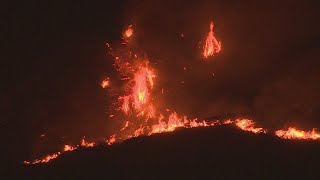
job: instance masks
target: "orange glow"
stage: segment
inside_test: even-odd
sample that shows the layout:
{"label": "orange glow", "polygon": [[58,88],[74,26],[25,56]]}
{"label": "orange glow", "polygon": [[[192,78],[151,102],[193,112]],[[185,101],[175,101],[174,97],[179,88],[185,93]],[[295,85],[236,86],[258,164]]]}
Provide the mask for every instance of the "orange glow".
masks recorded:
{"label": "orange glow", "polygon": [[113,136],[112,134],[106,142],[108,145],[111,145],[116,142],[115,135],[116,137],[115,133]]}
{"label": "orange glow", "polygon": [[315,140],[320,139],[320,133],[313,129],[311,131],[307,131],[299,130],[294,127],[289,127],[288,130],[277,130],[275,133],[275,135],[281,138],[286,139],[300,139],[309,140],[307,139]]}
{"label": "orange glow", "polygon": [[102,88],[106,88],[110,86],[110,82],[109,79],[106,79],[101,82],[101,86]]}
{"label": "orange glow", "polygon": [[120,131],[124,131],[129,125],[129,121],[126,121],[126,122],[124,127],[120,129]]}
{"label": "orange glow", "polygon": [[233,122],[233,121],[229,119],[225,121],[224,120],[223,124],[232,124]]}
{"label": "orange glow", "polygon": [[130,26],[125,30],[124,35],[123,33],[124,38],[130,38],[133,34],[133,29],[132,25],[128,25]]}
{"label": "orange glow", "polygon": [[147,65],[146,66],[142,66],[140,67],[138,72],[135,73],[134,78],[135,84],[133,88],[133,92],[134,106],[136,109],[141,109],[143,105],[147,103],[149,96],[149,89],[148,84],[152,89],[154,84],[153,78],[155,78],[155,76],[152,70],[149,69]]}
{"label": "orange glow", "polygon": [[123,96],[125,97],[121,97],[119,98],[123,100],[123,102],[121,108],[122,111],[126,114],[128,114],[129,110],[130,110],[129,105],[130,96]]}
{"label": "orange glow", "polygon": [[81,141],[80,146],[85,147],[91,147],[95,146],[95,143],[93,142],[89,142],[87,141],[83,138]]}
{"label": "orange glow", "polygon": [[203,56],[206,58],[210,57],[208,56],[213,56],[221,51],[221,42],[219,41],[215,38],[213,29],[214,25],[212,21],[210,24],[210,30],[206,39],[206,41],[203,48]]}
{"label": "orange glow", "polygon": [[234,122],[236,122],[236,126],[237,126],[241,129],[245,131],[247,131],[255,133],[267,133],[265,132],[267,131],[262,128],[255,128],[255,124],[252,120],[246,119],[238,119]]}
{"label": "orange glow", "polygon": [[69,145],[64,145],[64,152],[76,150],[78,148],[76,147]]}
{"label": "orange glow", "polygon": [[141,127],[136,130],[135,131],[133,134],[134,135],[130,135],[127,137],[131,138],[132,137],[136,137],[140,136],[144,134],[144,127],[140,126]]}

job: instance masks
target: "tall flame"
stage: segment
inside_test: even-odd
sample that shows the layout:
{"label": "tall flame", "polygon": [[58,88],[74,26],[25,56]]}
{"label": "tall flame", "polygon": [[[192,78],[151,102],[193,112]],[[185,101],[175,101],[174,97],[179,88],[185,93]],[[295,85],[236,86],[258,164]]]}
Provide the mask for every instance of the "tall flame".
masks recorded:
{"label": "tall flame", "polygon": [[214,25],[213,21],[211,21],[210,26],[210,30],[206,39],[206,41],[203,48],[203,54],[204,58],[208,58],[209,56],[213,56],[221,51],[221,42],[216,39],[214,35],[214,30],[213,32]]}
{"label": "tall flame", "polygon": [[[142,107],[142,105],[146,104],[147,101],[149,97],[149,92],[148,83],[147,85],[149,78],[147,72],[150,70],[146,67],[140,67],[139,71],[134,75],[135,84],[133,88],[134,107],[137,109],[141,109]],[[152,80],[152,78],[150,79]],[[154,81],[150,81],[152,82]]]}

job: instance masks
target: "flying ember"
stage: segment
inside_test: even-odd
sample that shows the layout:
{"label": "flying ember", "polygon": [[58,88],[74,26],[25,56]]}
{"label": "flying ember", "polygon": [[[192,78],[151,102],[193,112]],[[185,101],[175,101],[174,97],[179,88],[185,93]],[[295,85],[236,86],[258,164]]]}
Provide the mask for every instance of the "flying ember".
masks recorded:
{"label": "flying ember", "polygon": [[204,58],[208,58],[209,56],[213,56],[217,54],[221,51],[221,42],[217,40],[215,36],[214,35],[214,30],[213,32],[214,25],[213,20],[210,24],[210,30],[206,39],[206,41],[203,48],[203,54]]}

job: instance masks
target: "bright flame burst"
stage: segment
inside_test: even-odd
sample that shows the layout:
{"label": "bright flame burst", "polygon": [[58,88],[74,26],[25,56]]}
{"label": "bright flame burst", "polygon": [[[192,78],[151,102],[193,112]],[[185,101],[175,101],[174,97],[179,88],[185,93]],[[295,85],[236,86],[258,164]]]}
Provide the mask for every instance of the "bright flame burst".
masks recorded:
{"label": "bright flame burst", "polygon": [[209,56],[213,56],[221,51],[221,42],[219,41],[215,38],[213,28],[214,28],[214,24],[211,20],[210,26],[210,30],[206,39],[206,41],[203,48],[203,54],[204,58],[208,58]]}
{"label": "bright flame burst", "polygon": [[109,79],[110,78],[106,79],[101,82],[101,86],[102,88],[106,88],[110,86],[110,80]]}
{"label": "bright flame burst", "polygon": [[133,29],[132,25],[128,25],[130,26],[125,30],[123,34],[124,38],[128,39],[129,38],[133,35]]}
{"label": "bright flame burst", "polygon": [[320,133],[313,129],[311,131],[307,131],[299,130],[293,127],[290,127],[286,130],[277,130],[275,133],[275,135],[281,138],[288,139],[302,139],[306,140],[310,139],[315,140],[320,139]]}
{"label": "bright flame burst", "polygon": [[[158,133],[170,132],[174,131],[178,128],[187,128],[206,127],[220,125],[236,125],[240,130],[251,132],[256,134],[261,133],[266,133],[267,130],[255,127],[254,121],[247,119],[241,119],[220,121],[218,120],[211,122],[203,120],[204,121],[199,121],[196,119],[188,119],[187,116],[180,116],[175,112],[167,113],[171,110],[165,109],[160,112],[157,111],[153,102],[153,98],[152,94],[155,90],[155,81],[156,75],[154,69],[149,65],[149,61],[145,58],[141,58],[136,54],[129,51],[129,56],[122,56],[122,54],[113,54],[115,58],[115,67],[120,73],[122,77],[121,78],[125,83],[124,94],[119,96],[117,102],[115,103],[117,107],[116,110],[122,112],[110,115],[110,117],[119,116],[121,120],[128,119],[120,129],[114,134],[109,137],[105,142],[109,145],[131,138],[143,135],[149,136]],[[305,132],[292,127],[287,130],[279,130],[275,132],[275,135],[284,139],[311,139],[313,140],[320,139],[320,134],[314,130]],[[56,158],[64,152],[74,151],[80,147],[93,147],[97,144],[93,142],[88,142],[83,138],[80,142],[80,144],[75,146],[69,145],[65,145],[62,151],[44,157],[44,158],[31,161],[24,161],[24,164],[29,164],[46,163]],[[204,48],[203,54],[205,58],[212,56],[220,52],[221,48],[221,42],[218,42],[214,36],[213,29],[213,22],[210,23],[210,30]],[[131,24],[124,33],[124,38],[130,38],[133,34],[133,29]],[[105,79],[101,84],[104,89],[110,85],[109,79]],[[163,87],[161,90],[161,94],[163,94]],[[107,44],[110,49],[111,51],[110,45]]]}

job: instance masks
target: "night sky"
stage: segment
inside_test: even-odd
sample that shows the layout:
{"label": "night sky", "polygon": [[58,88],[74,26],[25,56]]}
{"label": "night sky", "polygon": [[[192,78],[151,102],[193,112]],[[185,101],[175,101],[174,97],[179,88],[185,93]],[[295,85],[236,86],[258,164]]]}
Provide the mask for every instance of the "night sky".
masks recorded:
{"label": "night sky", "polygon": [[[277,1],[197,1],[193,2],[181,1],[135,1],[70,2],[40,1],[12,2],[3,6],[5,14],[4,28],[6,47],[2,61],[3,76],[1,100],[2,117],[0,123],[4,147],[1,149],[8,155],[4,159],[17,162],[35,157],[40,153],[53,151],[66,142],[78,142],[81,137],[94,138],[106,137],[119,128],[108,116],[108,110],[112,101],[106,90],[100,87],[100,81],[107,77],[116,77],[116,71],[112,68],[113,58],[107,53],[106,43],[115,44],[121,42],[122,31],[128,24],[133,24],[137,33],[135,42],[149,57],[159,76],[158,81],[160,85],[170,92],[162,101],[170,108],[191,117],[207,118],[214,117],[227,117],[231,115],[250,117],[264,126],[271,129],[284,128],[292,125],[304,128],[320,127],[320,25],[319,20],[320,14],[318,1],[298,1],[293,0]],[[206,61],[202,60],[200,45],[207,33],[211,19],[215,22],[215,36],[222,41],[222,53]],[[40,138],[40,134],[46,134],[45,138]]]}

